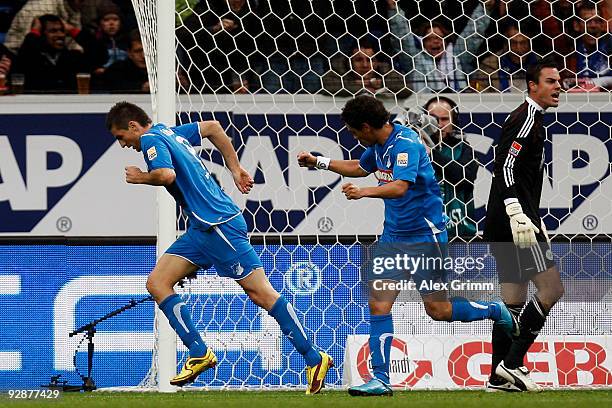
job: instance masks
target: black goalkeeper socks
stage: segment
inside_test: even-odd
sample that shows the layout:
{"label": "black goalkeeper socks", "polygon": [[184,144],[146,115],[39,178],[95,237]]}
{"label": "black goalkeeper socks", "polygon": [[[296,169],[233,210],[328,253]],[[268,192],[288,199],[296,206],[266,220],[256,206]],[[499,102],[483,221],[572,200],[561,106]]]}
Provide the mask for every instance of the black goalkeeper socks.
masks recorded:
{"label": "black goalkeeper socks", "polygon": [[523,360],[528,350],[537,337],[545,322],[548,312],[535,295],[532,300],[528,303],[520,317],[520,332],[519,336],[513,339],[510,349],[504,360],[504,365],[510,369],[514,369],[523,366]]}
{"label": "black goalkeeper socks", "polygon": [[[496,377],[495,370],[499,363],[505,358],[509,351],[512,344],[512,339],[502,328],[494,324],[492,334],[492,355],[491,376],[492,380]],[[525,304],[506,304],[507,308],[518,321],[520,313],[524,305]]]}

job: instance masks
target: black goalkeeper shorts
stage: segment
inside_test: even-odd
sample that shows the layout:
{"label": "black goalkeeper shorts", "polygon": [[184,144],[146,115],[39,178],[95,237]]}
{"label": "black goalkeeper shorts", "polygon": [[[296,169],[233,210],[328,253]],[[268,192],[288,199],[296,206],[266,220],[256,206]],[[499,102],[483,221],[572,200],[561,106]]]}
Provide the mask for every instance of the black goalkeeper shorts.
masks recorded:
{"label": "black goalkeeper shorts", "polygon": [[555,266],[553,255],[549,242],[543,232],[539,232],[536,236],[538,244],[526,249],[520,249],[511,242],[490,242],[490,249],[496,261],[496,268],[500,283],[522,283],[530,281],[537,274]]}

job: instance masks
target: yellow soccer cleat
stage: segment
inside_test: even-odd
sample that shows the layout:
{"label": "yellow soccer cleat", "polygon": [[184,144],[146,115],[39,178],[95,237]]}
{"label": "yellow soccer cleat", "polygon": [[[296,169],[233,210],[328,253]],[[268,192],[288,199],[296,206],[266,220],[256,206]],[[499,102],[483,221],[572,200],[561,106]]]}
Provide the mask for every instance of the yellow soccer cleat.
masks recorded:
{"label": "yellow soccer cleat", "polygon": [[217,364],[217,359],[211,348],[208,348],[207,353],[201,357],[188,358],[184,364],[180,373],[169,381],[171,384],[177,386],[182,386],[194,382],[199,375],[210,368],[214,368]]}
{"label": "yellow soccer cleat", "polygon": [[330,368],[334,366],[333,359],[327,354],[323,352],[319,352],[322,358],[321,362],[317,365],[312,367],[306,367],[306,373],[308,384],[306,392],[307,395],[314,394],[318,394],[325,385],[324,381],[326,374]]}

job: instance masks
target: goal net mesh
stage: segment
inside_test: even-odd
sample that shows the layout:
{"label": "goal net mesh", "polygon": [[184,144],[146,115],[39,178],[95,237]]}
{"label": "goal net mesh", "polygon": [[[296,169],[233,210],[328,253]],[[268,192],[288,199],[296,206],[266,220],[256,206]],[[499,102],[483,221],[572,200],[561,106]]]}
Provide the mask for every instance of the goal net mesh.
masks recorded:
{"label": "goal net mesh", "polygon": [[[566,282],[578,289],[554,308],[541,334],[568,337],[583,344],[590,335],[612,335],[611,280],[612,187],[609,175],[612,150],[609,82],[609,64],[602,66],[598,50],[584,52],[609,41],[606,1],[581,10],[575,2],[557,1],[504,2],[500,1],[356,1],[176,0],[175,30],[176,42],[177,124],[213,119],[219,121],[232,139],[242,164],[257,183],[248,197],[238,193],[219,153],[204,141],[201,156],[220,184],[243,209],[255,245],[273,286],[293,303],[310,339],[337,362],[326,378],[329,387],[342,387],[348,336],[368,334],[369,316],[364,280],[360,271],[363,251],[382,230],[383,206],[380,200],[347,201],[341,192],[342,178],[330,172],[300,169],[295,159],[302,149],[336,159],[358,159],[363,149],[344,128],[338,113],[348,98],[362,93],[379,96],[393,116],[423,105],[432,97],[443,96],[455,102],[453,142],[437,141],[436,154],[451,157],[437,166],[453,241],[473,244],[456,250],[484,251],[478,244],[491,178],[494,145],[506,116],[524,100],[525,66],[539,57],[549,56],[557,60],[567,93],[561,96],[561,106],[546,115],[545,179],[540,210],[552,238],[554,255]],[[218,368],[202,375],[193,386],[236,388],[288,388],[305,386],[304,363],[269,315],[251,303],[235,282],[217,277],[212,269],[182,283],[178,290],[191,307],[193,321],[219,358]],[[411,336],[424,347],[440,336],[480,338],[490,335],[489,322],[466,324],[431,321],[415,294],[402,293],[393,308],[395,334]],[[156,0],[133,0],[146,54],[154,106],[157,100]],[[473,152],[469,161],[460,162],[455,143],[469,143]],[[495,268],[489,255],[487,265],[476,278],[496,282]],[[155,357],[151,370],[141,385],[156,386]],[[177,209],[177,237],[189,221]],[[188,355],[179,340],[178,370]],[[354,181],[359,186],[374,185],[376,180],[372,177]],[[455,381],[456,386],[483,385],[482,374],[478,383]],[[498,289],[486,293],[488,297],[499,296]],[[579,385],[570,379],[560,385]]]}

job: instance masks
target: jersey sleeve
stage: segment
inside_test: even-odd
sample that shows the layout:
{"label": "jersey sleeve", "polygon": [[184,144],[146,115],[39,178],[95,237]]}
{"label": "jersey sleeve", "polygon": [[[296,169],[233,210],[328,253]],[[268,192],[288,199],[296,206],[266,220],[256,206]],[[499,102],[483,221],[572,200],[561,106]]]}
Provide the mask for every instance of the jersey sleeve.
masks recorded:
{"label": "jersey sleeve", "polygon": [[192,122],[184,125],[176,126],[171,128],[172,131],[187,139],[192,146],[201,146],[201,138],[199,126],[199,122]]}
{"label": "jersey sleeve", "polygon": [[494,177],[493,182],[497,184],[497,189],[505,205],[519,201],[515,183],[521,173],[521,169],[524,164],[526,154],[527,144],[530,140],[531,132],[533,128],[536,110],[533,106],[528,106],[527,110],[523,113],[514,116],[510,116],[504,124],[500,141],[495,151],[496,155],[494,169]]}
{"label": "jersey sleeve", "polygon": [[393,165],[393,180],[402,180],[414,183],[416,180],[418,170],[421,157],[421,149],[425,150],[420,143],[398,136],[397,141],[391,153],[391,158]]}
{"label": "jersey sleeve", "polygon": [[374,147],[368,147],[362,154],[359,161],[359,165],[362,169],[368,173],[372,173],[375,172],[377,167],[376,162]]}
{"label": "jersey sleeve", "polygon": [[160,138],[153,136],[143,136],[141,139],[141,148],[144,158],[147,165],[148,171],[164,168],[174,169],[170,153],[168,148]]}

